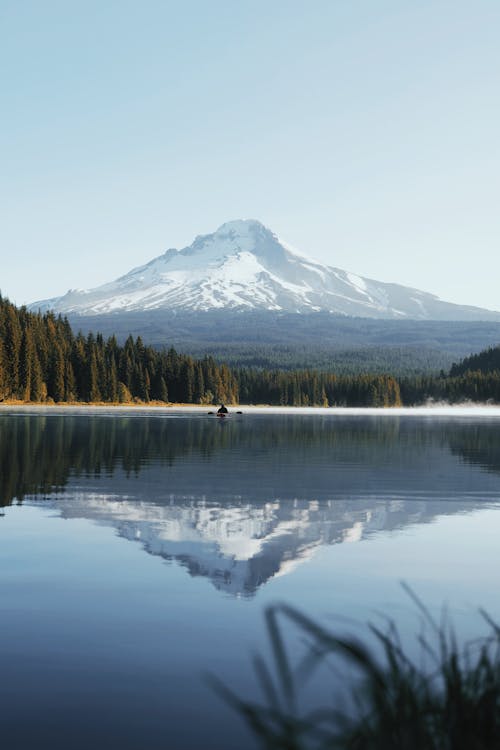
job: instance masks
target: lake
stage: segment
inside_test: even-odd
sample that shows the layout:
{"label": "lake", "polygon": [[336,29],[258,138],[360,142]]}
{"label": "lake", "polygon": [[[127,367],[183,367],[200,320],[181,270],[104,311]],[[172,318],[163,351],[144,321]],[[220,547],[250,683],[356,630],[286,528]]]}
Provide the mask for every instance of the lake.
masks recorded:
{"label": "lake", "polygon": [[[174,748],[178,750],[253,748],[254,744],[242,722],[209,686],[205,675],[214,674],[242,695],[259,695],[251,658],[256,651],[269,654],[263,610],[275,602],[291,603],[339,633],[361,630],[359,624],[385,615],[395,619],[408,639],[419,627],[415,608],[399,582],[406,581],[437,617],[446,602],[461,638],[475,637],[484,630],[477,608],[481,606],[500,621],[500,419],[457,414],[452,417],[345,414],[247,414],[222,421],[204,414],[169,411],[46,411],[2,409],[0,416],[0,666],[1,744],[10,750],[30,748]],[[325,693],[325,678],[321,676],[306,698],[313,701]]]}

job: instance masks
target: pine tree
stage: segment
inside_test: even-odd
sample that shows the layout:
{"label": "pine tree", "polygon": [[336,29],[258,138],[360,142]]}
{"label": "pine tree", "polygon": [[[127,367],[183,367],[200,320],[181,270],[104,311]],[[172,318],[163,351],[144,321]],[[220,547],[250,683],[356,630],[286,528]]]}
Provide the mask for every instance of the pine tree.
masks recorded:
{"label": "pine tree", "polygon": [[8,395],[17,398],[20,394],[20,359],[22,335],[22,331],[18,315],[14,306],[9,303],[7,306],[5,318],[5,339],[4,344],[6,359],[9,362],[7,383]]}
{"label": "pine tree", "polygon": [[168,402],[169,398],[168,394],[168,390],[165,379],[162,376],[160,379],[160,383],[159,400],[160,400],[166,403]]}
{"label": "pine tree", "polygon": [[23,332],[21,345],[20,360],[20,396],[23,401],[30,401],[32,390],[32,379],[34,355],[34,346],[32,334],[30,328],[26,327]]}
{"label": "pine tree", "polygon": [[76,391],[76,381],[74,372],[71,360],[69,356],[67,356],[65,362],[64,383],[65,393],[64,397],[66,401],[73,401],[77,400]]}
{"label": "pine tree", "polygon": [[65,400],[65,362],[62,347],[57,343],[54,348],[51,365],[51,372],[48,386],[49,390],[49,396],[53,398],[57,403]]}
{"label": "pine tree", "polygon": [[37,352],[35,351],[32,364],[31,390],[30,395],[30,401],[37,402],[42,402],[46,400],[47,396],[47,386],[43,379],[41,367]]}
{"label": "pine tree", "polygon": [[99,387],[97,362],[95,348],[92,347],[88,364],[88,396],[87,400],[90,402],[98,402],[102,400],[101,393]]}

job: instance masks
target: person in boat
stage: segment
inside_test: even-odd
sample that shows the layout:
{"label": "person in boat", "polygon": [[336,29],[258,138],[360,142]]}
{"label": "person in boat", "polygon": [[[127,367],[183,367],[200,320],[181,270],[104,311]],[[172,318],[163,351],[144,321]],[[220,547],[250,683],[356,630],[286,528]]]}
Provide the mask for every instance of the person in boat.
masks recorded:
{"label": "person in boat", "polygon": [[217,414],[221,415],[224,414],[228,414],[228,410],[226,406],[223,404],[222,403],[217,411]]}

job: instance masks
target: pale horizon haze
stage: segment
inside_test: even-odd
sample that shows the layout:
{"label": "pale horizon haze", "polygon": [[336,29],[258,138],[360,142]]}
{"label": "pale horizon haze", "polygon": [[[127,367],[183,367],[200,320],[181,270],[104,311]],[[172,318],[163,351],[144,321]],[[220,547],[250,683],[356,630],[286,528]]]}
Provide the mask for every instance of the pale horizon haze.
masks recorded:
{"label": "pale horizon haze", "polygon": [[19,305],[63,294],[70,288],[90,288],[112,280],[173,247],[181,248],[229,220],[248,217],[260,220],[298,250],[321,261],[377,280],[413,286],[452,302],[500,310],[500,242],[500,3],[495,0],[377,0],[272,0],[208,1],[113,0],[70,3],[62,0],[0,2],[1,119],[0,222],[1,293]]}

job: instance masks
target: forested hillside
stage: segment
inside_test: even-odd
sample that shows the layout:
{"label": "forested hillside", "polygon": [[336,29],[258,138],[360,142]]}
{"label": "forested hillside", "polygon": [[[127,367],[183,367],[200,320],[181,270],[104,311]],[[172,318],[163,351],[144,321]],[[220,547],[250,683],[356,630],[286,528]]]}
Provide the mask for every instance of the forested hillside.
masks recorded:
{"label": "forested hillside", "polygon": [[450,373],[453,376],[458,376],[468,372],[495,373],[500,373],[500,346],[495,347],[491,347],[484,351],[466,358],[461,362],[452,366]]}
{"label": "forested hillside", "polygon": [[178,351],[200,359],[207,354],[232,367],[258,367],[266,369],[292,370],[310,368],[346,375],[390,373],[399,377],[448,371],[452,365],[470,354],[496,345],[500,340],[500,322],[458,322],[402,320],[381,320],[334,315],[326,313],[295,314],[272,311],[262,312],[236,312],[229,314],[223,310],[200,313],[175,313],[159,310],[141,313],[128,312],[91,316],[67,316],[74,330],[99,331],[106,336],[115,335],[122,345],[130,334],[141,337],[146,344],[160,348],[167,343]]}
{"label": "forested hillside", "polygon": [[[218,363],[210,356],[197,359],[171,348],[161,350],[144,344],[141,338],[129,336],[121,346],[113,335],[106,339],[100,334],[75,334],[67,320],[52,313],[36,314],[15,306],[0,296],[0,400],[18,400],[28,402],[147,403],[151,401],[204,404],[220,403],[257,403],[304,406],[309,405],[334,406],[392,406],[424,403],[430,399],[448,401],[454,403],[466,400],[500,402],[500,371],[486,364],[496,361],[498,350],[489,350],[454,367],[450,375],[416,375],[400,378],[389,372],[346,374],[316,369],[283,370],[252,367],[234,368]],[[473,363],[475,371],[466,363]]]}
{"label": "forested hillside", "polygon": [[88,402],[129,402],[136,399],[146,402],[153,400],[204,403],[215,401],[238,401],[238,390],[235,376],[226,365],[217,365],[209,356],[200,361],[184,355],[179,355],[172,349],[160,352],[150,346],[144,346],[140,337],[134,340],[130,336],[121,347],[113,336],[105,340],[101,334],[74,335],[68,321],[49,312],[43,315],[27,312],[25,308],[18,309],[6,300],[0,298],[0,398],[37,402],[51,400],[55,402],[81,401]]}
{"label": "forested hillside", "polygon": [[210,356],[199,359],[177,353],[172,347],[161,351],[144,344],[139,336],[134,340],[130,335],[121,347],[114,336],[105,339],[101,334],[75,335],[66,319],[51,313],[36,314],[17,308],[7,300],[0,299],[0,399],[32,402],[99,402],[120,403],[156,401],[207,404],[223,402],[267,403],[293,405],[396,405],[400,403],[398,384],[394,378],[386,375],[367,375],[347,377],[311,370],[290,372],[249,369],[232,370],[226,364],[217,364]]}

